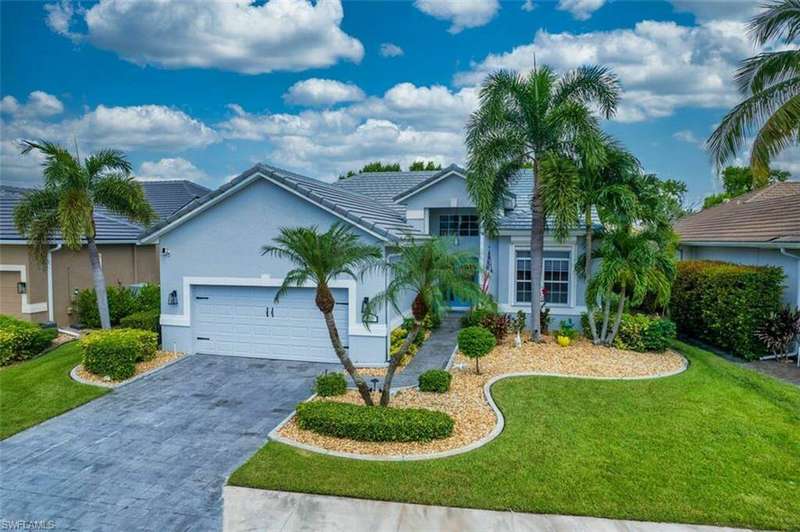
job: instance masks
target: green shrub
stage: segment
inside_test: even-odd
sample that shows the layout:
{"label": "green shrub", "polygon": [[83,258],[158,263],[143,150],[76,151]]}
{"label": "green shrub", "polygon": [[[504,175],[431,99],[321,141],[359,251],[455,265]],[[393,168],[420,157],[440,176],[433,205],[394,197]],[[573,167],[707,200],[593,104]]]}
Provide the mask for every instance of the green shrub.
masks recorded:
{"label": "green shrub", "polygon": [[473,326],[462,329],[458,335],[458,346],[460,351],[469,358],[475,359],[476,363],[476,372],[480,374],[479,359],[489,353],[496,346],[496,338],[490,331],[482,327]]}
{"label": "green shrub", "polygon": [[424,372],[418,377],[419,390],[425,392],[445,393],[449,390],[452,376],[448,371],[441,369],[432,369]]}
{"label": "green shrub", "polygon": [[86,335],[79,341],[83,355],[83,365],[90,372],[100,376],[107,376],[114,380],[123,380],[134,375],[136,363],[152,359],[156,355],[157,345],[157,335],[153,332],[136,329],[114,329],[94,331]]}
{"label": "green shrub", "polygon": [[160,316],[160,310],[157,309],[153,310],[146,310],[135,312],[122,318],[119,323],[121,327],[127,328],[140,329],[154,332],[158,332]]}
{"label": "green shrub", "polygon": [[495,313],[491,310],[486,308],[478,307],[480,308],[473,308],[468,311],[460,318],[461,328],[480,326],[484,319],[489,316]]}
{"label": "green shrub", "polygon": [[574,325],[571,320],[560,320],[560,328],[556,331],[554,333],[555,336],[561,336],[566,337],[573,341],[578,337],[578,332]]}
{"label": "green shrub", "polygon": [[[160,289],[158,285],[146,284],[134,290],[124,286],[111,286],[107,287],[108,302],[111,325],[115,326],[120,324],[123,318],[137,312],[160,310]],[[95,289],[85,289],[78,292],[75,304],[79,321],[86,327],[93,328],[100,328],[100,321],[96,298]]]}
{"label": "green shrub", "polygon": [[504,338],[511,326],[511,319],[509,315],[486,308],[478,308],[470,309],[461,319],[461,325],[463,328],[480,326],[488,330],[494,335],[497,340]]}
{"label": "green shrub", "polygon": [[778,311],[781,307],[784,273],[779,267],[749,266],[710,261],[683,261],[678,263],[678,271],[672,290],[670,305],[670,315],[674,320],[680,334],[702,340],[746,359],[754,359],[767,353],[766,346],[756,337],[756,332],[770,314]]}
{"label": "green shrub", "polygon": [[331,436],[362,441],[393,442],[427,441],[449,437],[452,433],[454,423],[452,418],[446,413],[424,409],[381,407],[371,407],[353,404],[324,401],[311,401],[297,406],[297,424],[304,429]]}
{"label": "green shrub", "polygon": [[0,367],[16,362],[29,359],[39,354],[51,344],[53,339],[59,334],[56,328],[43,328],[36,324],[14,318],[10,316],[0,315]]}
{"label": "green shrub", "polygon": [[346,392],[347,384],[344,374],[337,372],[332,373],[326,373],[319,375],[316,379],[315,390],[318,395],[325,397],[342,395]]}
{"label": "green shrub", "polygon": [[[617,348],[641,352],[663,351],[668,348],[670,343],[676,336],[676,328],[675,323],[668,319],[656,316],[649,316],[645,314],[634,314],[624,313],[620,322],[620,327],[613,343]],[[581,318],[584,333],[587,338],[591,338],[591,333],[588,321],[588,314],[582,313]],[[596,322],[599,328],[603,318],[602,312],[598,311],[594,314]],[[614,326],[612,321],[608,327]],[[612,313],[611,319],[615,318]]]}

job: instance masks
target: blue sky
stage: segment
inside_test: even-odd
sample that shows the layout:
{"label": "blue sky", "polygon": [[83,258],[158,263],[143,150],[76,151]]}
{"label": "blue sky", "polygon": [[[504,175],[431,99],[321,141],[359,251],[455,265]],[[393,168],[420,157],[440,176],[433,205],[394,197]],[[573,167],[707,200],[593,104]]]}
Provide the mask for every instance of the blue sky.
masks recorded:
{"label": "blue sky", "polygon": [[[753,2],[558,0],[499,3],[493,0],[362,2],[283,0],[236,5],[226,2],[159,2],[143,0],[134,4],[105,0],[99,3],[0,2],[2,26],[0,101],[2,132],[0,175],[4,183],[34,184],[40,181],[36,157],[20,157],[13,141],[20,138],[44,138],[72,145],[76,141],[83,153],[104,146],[126,150],[138,175],[148,178],[188,178],[214,187],[260,160],[326,180],[371,160],[398,161],[405,165],[418,158],[464,163],[463,125],[474,104],[481,79],[495,68],[531,69],[534,50],[539,61],[562,71],[587,62],[610,65],[620,77],[625,91],[619,114],[604,125],[640,158],[648,171],[688,182],[691,200],[697,200],[717,186],[702,143],[725,112],[738,100],[730,77],[738,61],[755,51],[745,35],[745,22],[753,12]],[[781,158],[782,166],[800,172],[800,159],[789,153]]]}

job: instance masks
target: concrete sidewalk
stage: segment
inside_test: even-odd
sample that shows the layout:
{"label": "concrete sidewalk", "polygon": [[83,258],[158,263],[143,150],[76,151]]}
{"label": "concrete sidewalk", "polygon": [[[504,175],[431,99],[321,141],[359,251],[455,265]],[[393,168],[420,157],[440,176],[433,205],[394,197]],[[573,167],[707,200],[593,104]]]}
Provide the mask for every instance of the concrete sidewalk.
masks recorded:
{"label": "concrete sidewalk", "polygon": [[532,514],[442,507],[264,490],[227,486],[224,490],[224,502],[223,519],[225,532],[242,532],[246,531],[279,532],[309,531],[388,532],[422,531],[431,532],[541,531],[560,532],[582,530],[617,532],[651,532],[706,531],[713,532],[741,530],[708,526],[659,523],[571,516]]}

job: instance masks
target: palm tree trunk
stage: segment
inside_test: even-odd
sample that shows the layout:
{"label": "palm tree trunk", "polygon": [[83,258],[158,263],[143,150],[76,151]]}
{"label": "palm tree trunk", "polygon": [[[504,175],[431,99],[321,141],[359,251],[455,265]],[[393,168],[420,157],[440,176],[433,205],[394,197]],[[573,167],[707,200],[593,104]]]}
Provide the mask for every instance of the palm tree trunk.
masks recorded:
{"label": "palm tree trunk", "polygon": [[373,406],[373,403],[369,388],[364,379],[359,374],[342,344],[332,311],[323,312],[324,317],[331,341],[337,356],[345,369],[355,384],[362,398],[367,406]]}
{"label": "palm tree trunk", "polygon": [[[586,231],[585,242],[585,278],[587,285],[591,277],[592,261],[592,249],[593,229],[591,217],[591,205],[586,207],[585,216]],[[594,313],[595,301],[590,301],[588,296],[586,300],[588,320],[594,345],[599,343]]]}
{"label": "palm tree trunk", "polygon": [[87,244],[94,285],[99,316],[102,330],[111,328],[106,286],[97,248],[94,238],[87,238]]}
{"label": "palm tree trunk", "polygon": [[618,332],[620,325],[624,308],[625,296],[625,284],[623,284],[621,293],[615,318],[615,321],[607,342],[610,346],[612,344],[614,339]]}
{"label": "palm tree trunk", "polygon": [[391,357],[384,380],[382,393],[380,401],[380,406],[388,406],[391,398],[390,394],[393,377],[400,362],[404,358],[410,347],[418,335],[421,329],[421,322],[415,319],[413,328],[407,335],[396,354]]}
{"label": "palm tree trunk", "polygon": [[532,287],[531,302],[531,332],[533,341],[541,341],[541,319],[540,315],[541,303],[541,292],[545,220],[540,184],[539,163],[538,158],[534,158],[533,164],[534,168],[534,176],[533,195],[531,201],[532,217],[530,243],[531,267],[531,283]]}
{"label": "palm tree trunk", "polygon": [[606,343],[609,322],[610,312],[610,298],[611,294],[610,290],[607,290],[605,296],[603,304],[604,304],[602,329],[600,337],[600,343]]}

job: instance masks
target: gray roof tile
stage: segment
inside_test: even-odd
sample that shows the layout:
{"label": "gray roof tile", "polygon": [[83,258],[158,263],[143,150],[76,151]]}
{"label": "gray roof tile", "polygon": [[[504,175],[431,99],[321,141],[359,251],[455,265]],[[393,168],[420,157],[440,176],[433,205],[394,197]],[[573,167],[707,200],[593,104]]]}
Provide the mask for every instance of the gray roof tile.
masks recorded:
{"label": "gray roof tile", "polygon": [[395,209],[400,208],[393,201],[394,197],[416,186],[420,183],[439,173],[439,171],[420,171],[418,172],[365,172],[334,182],[333,186],[369,197]]}

